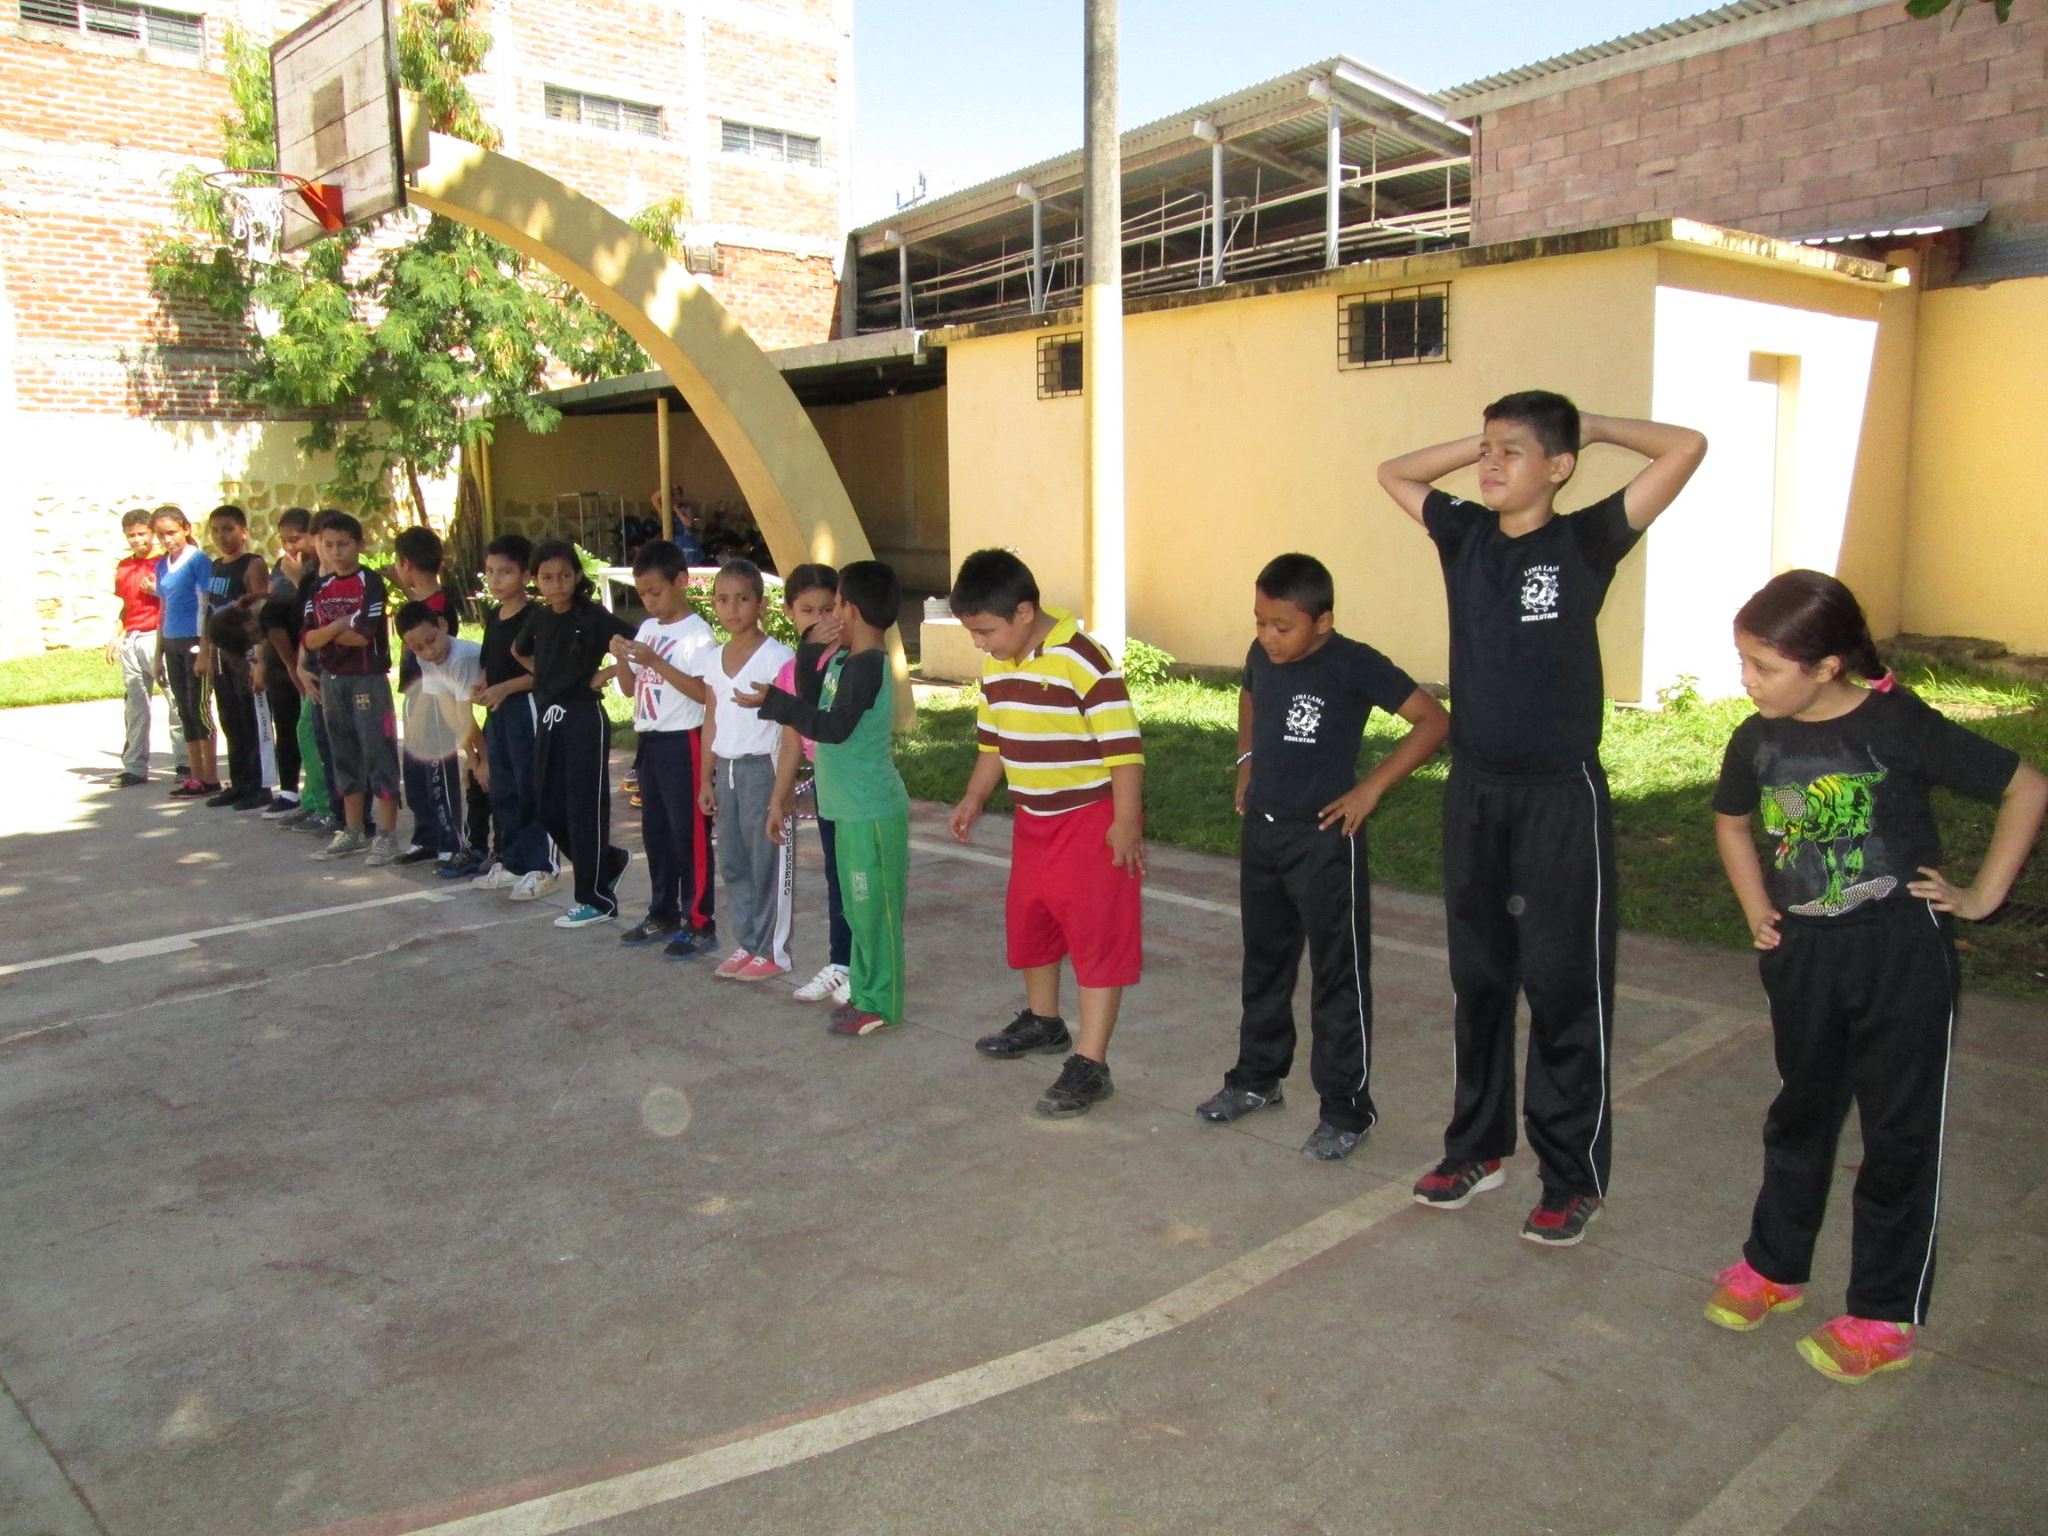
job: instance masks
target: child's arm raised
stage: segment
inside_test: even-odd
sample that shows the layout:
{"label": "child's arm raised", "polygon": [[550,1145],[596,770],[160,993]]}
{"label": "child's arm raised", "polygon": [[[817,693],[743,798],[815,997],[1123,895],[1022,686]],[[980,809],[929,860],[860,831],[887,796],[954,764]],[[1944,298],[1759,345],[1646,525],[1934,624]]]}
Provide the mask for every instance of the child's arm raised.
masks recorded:
{"label": "child's arm raised", "polygon": [[710,701],[710,693],[702,678],[687,673],[675,667],[651,648],[636,640],[621,637],[613,639],[610,649],[613,656],[630,665],[652,670],[692,701],[702,706]]}
{"label": "child's arm raised", "polygon": [[823,709],[807,704],[783,690],[764,684],[733,696],[742,707],[758,708],[763,718],[794,728],[817,743],[837,745],[849,739],[867,711],[874,706],[880,695],[888,666],[887,653],[877,650],[858,653],[843,662],[838,685],[831,707]]}
{"label": "child's arm raised", "polygon": [[1716,844],[1723,866],[1751,932],[1755,949],[1772,950],[1781,943],[1777,927],[1780,915],[1771,904],[1755,844],[1750,816],[1717,813],[1715,827]]}
{"label": "child's arm raised", "polygon": [[1709,446],[1706,437],[1696,430],[1643,420],[1616,418],[1581,413],[1581,447],[1599,443],[1613,444],[1651,460],[1630,482],[1624,492],[1625,516],[1631,528],[1641,532],[1671,505],[1703,460]]}
{"label": "child's arm raised", "polygon": [[1384,793],[1409,775],[1440,748],[1449,731],[1449,715],[1434,698],[1418,686],[1396,713],[1411,724],[1410,732],[1350,791],[1321,810],[1319,828],[1325,830],[1339,824],[1345,837],[1352,836],[1376,808]]}
{"label": "child's arm raised", "polygon": [[2003,904],[2034,843],[2048,807],[2048,777],[2024,761],[2017,768],[2002,797],[1992,836],[1974,884],[1963,888],[1951,885],[1938,870],[1921,866],[1922,880],[1908,882],[1907,891],[1939,909],[1971,921],[1986,917]]}
{"label": "child's arm raised", "polygon": [[1480,454],[1480,435],[1475,435],[1417,450],[1383,462],[1377,470],[1378,481],[1387,494],[1415,521],[1422,523],[1424,504],[1435,481],[1477,462]]}

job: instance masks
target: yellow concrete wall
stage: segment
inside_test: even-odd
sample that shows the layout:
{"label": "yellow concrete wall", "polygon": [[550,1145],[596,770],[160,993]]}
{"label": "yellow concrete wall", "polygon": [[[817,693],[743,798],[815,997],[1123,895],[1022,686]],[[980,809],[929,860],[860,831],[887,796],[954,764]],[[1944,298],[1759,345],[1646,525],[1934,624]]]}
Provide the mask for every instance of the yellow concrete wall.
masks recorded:
{"label": "yellow concrete wall", "polygon": [[2024,652],[2048,653],[2048,512],[2039,489],[2025,477],[2039,458],[2039,435],[2048,416],[2048,277],[2033,277],[1976,288],[1940,289],[1922,295],[1911,445],[1901,625],[1912,632],[1982,636]]}
{"label": "yellow concrete wall", "polygon": [[[893,560],[909,582],[929,574],[943,583],[948,555],[947,410],[945,389],[808,410],[878,557]],[[493,482],[501,530],[533,533],[547,518],[555,495],[578,490],[622,494],[630,511],[644,513],[659,478],[655,418],[650,414],[567,417],[553,434],[535,435],[510,420],[500,421],[493,447]],[[670,417],[671,475],[692,502],[745,501],[736,478],[696,416],[678,409]]]}
{"label": "yellow concrete wall", "polygon": [[[1897,472],[1879,473],[1902,441],[1896,416],[1867,431],[1881,310],[1888,290],[1666,249],[1659,253],[1653,416],[1705,430],[1712,442],[1708,459],[1679,501],[1657,524],[1645,561],[1644,697],[1687,674],[1711,697],[1740,691],[1730,627],[1735,609],[1776,570],[1799,566],[1867,577],[1874,596],[1890,602],[1903,511]],[[1891,411],[1904,411],[1904,389],[1894,373],[1876,393]],[[1886,355],[1893,368],[1903,359],[1896,345]],[[1872,466],[1858,477],[1859,450]]]}
{"label": "yellow concrete wall", "polygon": [[[1129,631],[1193,664],[1238,664],[1251,638],[1252,577],[1269,557],[1302,549],[1329,563],[1337,582],[1339,626],[1381,648],[1423,681],[1444,678],[1449,651],[1441,577],[1432,544],[1376,487],[1374,467],[1393,453],[1479,429],[1482,406],[1515,387],[1561,388],[1591,409],[1636,416],[1650,404],[1655,252],[1639,249],[1460,271],[1451,277],[1451,362],[1361,370],[1337,369],[1338,296],[1367,291],[1354,284],[1133,315],[1127,324]],[[1035,398],[1035,336],[1022,334],[966,340],[947,348],[954,558],[984,545],[1012,545],[1034,568],[1049,602],[1071,607],[1080,594],[1081,401]],[[1640,669],[1641,573],[1634,561],[1617,582],[1603,623],[1610,691],[1633,698]],[[1620,485],[1631,470],[1625,456],[1604,449],[1591,454],[1562,503],[1575,508]],[[1474,491],[1469,474],[1451,488]]]}

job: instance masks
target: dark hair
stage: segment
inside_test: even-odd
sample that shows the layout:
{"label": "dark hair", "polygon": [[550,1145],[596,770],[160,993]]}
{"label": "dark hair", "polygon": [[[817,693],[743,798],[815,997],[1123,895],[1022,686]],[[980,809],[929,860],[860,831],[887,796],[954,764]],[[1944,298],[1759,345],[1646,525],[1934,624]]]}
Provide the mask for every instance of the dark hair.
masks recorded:
{"label": "dark hair", "polygon": [[394,558],[404,560],[423,573],[439,574],[443,561],[443,544],[439,535],[424,526],[414,526],[403,529],[396,535],[392,546]]}
{"label": "dark hair", "polygon": [[851,562],[839,572],[839,595],[858,612],[866,623],[885,631],[896,622],[901,602],[901,586],[897,575],[889,564],[873,560]]}
{"label": "dark hair", "polygon": [[819,563],[804,563],[796,566],[784,577],[782,602],[786,609],[805,593],[820,590],[834,594],[840,590],[841,574],[830,565]]}
{"label": "dark hair", "polygon": [[187,516],[179,506],[172,504],[165,504],[157,507],[149,514],[151,522],[167,518],[175,521],[178,525],[189,529],[190,522]]}
{"label": "dark hair", "polygon": [[124,530],[139,525],[147,526],[153,522],[152,514],[148,510],[141,508],[134,508],[122,513],[121,526]]}
{"label": "dark hair", "polygon": [[554,559],[566,563],[577,576],[577,582],[572,594],[572,601],[589,601],[595,590],[593,582],[584,570],[575,546],[567,540],[548,538],[534,548],[532,565],[528,568],[537,575],[541,566]]}
{"label": "dark hair", "polygon": [[363,542],[363,529],[361,523],[353,516],[337,509],[325,509],[320,513],[316,523],[316,531],[339,531],[359,545]]}
{"label": "dark hair", "polygon": [[238,606],[219,610],[212,614],[207,625],[207,636],[214,648],[235,655],[245,655],[251,647],[253,639],[248,613]]}
{"label": "dark hair", "polygon": [[688,562],[679,546],[668,540],[653,540],[642,547],[632,566],[634,577],[657,572],[672,583],[687,576]]}
{"label": "dark hair", "polygon": [[395,619],[396,630],[401,637],[420,626],[430,624],[447,629],[446,615],[430,607],[425,601],[409,600],[398,609]]}
{"label": "dark hair", "polygon": [[496,556],[510,560],[522,571],[532,570],[533,548],[531,541],[518,534],[507,534],[492,540],[486,547],[486,556]]}
{"label": "dark hair", "polygon": [[1022,603],[1040,604],[1039,588],[1029,567],[1011,551],[991,548],[974,552],[963,560],[949,596],[949,607],[956,617],[992,615],[1008,619]]}
{"label": "dark hair", "polygon": [[1775,576],[1743,605],[1736,615],[1735,627],[1807,669],[1830,657],[1839,657],[1845,670],[1879,681],[1888,673],[1875,648],[1863,610],[1851,590],[1836,577],[1808,569],[1793,569]]}
{"label": "dark hair", "polygon": [[1548,457],[1579,452],[1581,445],[1581,425],[1578,407],[1566,396],[1545,390],[1529,390],[1507,394],[1486,407],[1483,413],[1484,421],[1504,420],[1529,426]]}
{"label": "dark hair", "polygon": [[224,517],[241,526],[247,528],[247,515],[241,507],[231,504],[222,504],[214,508],[208,515],[208,523]]}
{"label": "dark hair", "polygon": [[281,533],[291,530],[309,530],[312,518],[310,511],[303,507],[294,506],[284,510],[279,514],[276,524],[277,531]]}
{"label": "dark hair", "polygon": [[757,599],[765,597],[765,583],[759,566],[750,559],[735,557],[724,561],[718,568],[716,579],[721,579],[729,575],[737,577],[749,582]]}
{"label": "dark hair", "polygon": [[1320,560],[1304,553],[1287,553],[1274,558],[1263,567],[1256,579],[1256,590],[1269,599],[1290,603],[1312,618],[1319,618],[1334,609],[1334,583],[1330,572]]}

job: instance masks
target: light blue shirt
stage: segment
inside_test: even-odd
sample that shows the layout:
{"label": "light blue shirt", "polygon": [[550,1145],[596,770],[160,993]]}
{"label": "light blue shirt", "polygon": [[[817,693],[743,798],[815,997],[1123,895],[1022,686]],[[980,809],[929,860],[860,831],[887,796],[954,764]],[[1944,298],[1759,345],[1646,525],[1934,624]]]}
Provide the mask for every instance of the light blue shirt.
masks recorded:
{"label": "light blue shirt", "polygon": [[211,560],[194,544],[189,544],[174,565],[167,554],[156,561],[158,595],[162,605],[160,632],[164,639],[197,640],[200,635],[202,599],[211,578]]}

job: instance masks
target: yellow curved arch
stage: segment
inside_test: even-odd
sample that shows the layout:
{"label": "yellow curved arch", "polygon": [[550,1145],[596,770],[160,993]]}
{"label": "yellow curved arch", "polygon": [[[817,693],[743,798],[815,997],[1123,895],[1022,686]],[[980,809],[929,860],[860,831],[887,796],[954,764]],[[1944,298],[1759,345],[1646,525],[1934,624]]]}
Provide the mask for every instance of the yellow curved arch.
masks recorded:
{"label": "yellow curved arch", "polygon": [[[533,166],[452,137],[426,132],[415,103],[405,101],[411,202],[486,233],[563,278],[621,326],[679,391],[735,475],[777,564],[784,571],[805,560],[840,565],[874,556],[840,477],[808,416],[783,377],[754,341],[690,273],[615,214]],[[892,628],[887,639],[897,685],[898,724],[909,718],[911,698],[900,634]]]}

